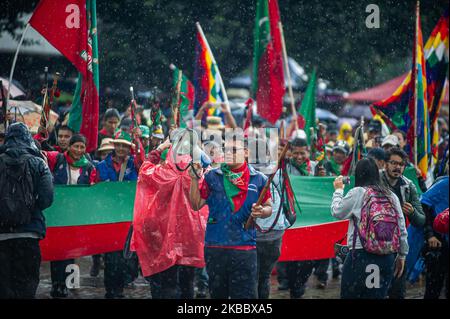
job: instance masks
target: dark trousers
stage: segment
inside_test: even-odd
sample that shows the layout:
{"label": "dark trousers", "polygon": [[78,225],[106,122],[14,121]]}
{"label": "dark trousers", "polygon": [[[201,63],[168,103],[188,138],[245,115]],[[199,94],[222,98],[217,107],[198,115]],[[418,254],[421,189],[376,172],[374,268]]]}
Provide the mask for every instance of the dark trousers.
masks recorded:
{"label": "dark trousers", "polygon": [[277,262],[276,266],[277,276],[277,280],[280,286],[284,286],[284,284],[287,288],[288,284],[287,266],[287,262]]}
{"label": "dark trousers", "polygon": [[34,299],[39,282],[39,276],[41,257],[39,243],[38,239],[24,238],[12,239],[0,241],[0,299]]}
{"label": "dark trousers", "polygon": [[205,291],[208,287],[208,275],[206,271],[206,268],[196,268],[195,271],[196,285],[199,290],[205,289]]}
{"label": "dark trousers", "polygon": [[258,284],[258,299],[268,299],[270,295],[270,277],[273,269],[281,253],[281,244],[282,238],[272,241],[257,241],[257,262]]}
{"label": "dark trousers", "polygon": [[314,260],[296,261],[292,261],[286,262],[287,266],[287,271],[291,298],[298,298],[302,297],[305,292],[305,286],[314,269],[315,270],[315,274],[318,278],[319,281],[326,283],[328,279],[328,275],[327,272],[329,264],[329,259],[324,259],[322,260]]}
{"label": "dark trousers", "polygon": [[405,264],[405,269],[401,277],[399,278],[393,278],[391,285],[388,291],[388,295],[389,299],[405,299],[406,293],[406,288],[407,274],[406,270],[407,268]]}
{"label": "dark trousers", "polygon": [[105,264],[104,275],[104,284],[106,292],[106,298],[110,298],[121,297],[125,285],[127,272],[128,268],[122,251],[116,251],[114,252],[106,253],[104,259]]}
{"label": "dark trousers", "polygon": [[206,266],[209,278],[209,286],[210,294],[212,299],[256,299],[257,295],[257,253],[256,249],[244,251],[231,249],[211,248],[205,248],[205,258]]}
{"label": "dark trousers", "polygon": [[425,255],[426,277],[426,287],[425,292],[424,299],[438,299],[445,284],[445,295],[448,300],[449,280],[449,251],[448,246],[444,242],[444,245],[441,249]]}
{"label": "dark trousers", "polygon": [[[351,250],[345,260],[343,267],[341,282],[341,299],[384,299],[387,297],[389,286],[393,279],[395,254],[385,255],[377,255],[368,253],[362,249],[357,249],[353,254]],[[379,273],[378,287],[372,287],[367,284],[369,283],[373,283],[372,278],[368,278],[376,273],[368,267],[378,266]]]}
{"label": "dark trousers", "polygon": [[146,278],[150,283],[152,299],[194,299],[194,281],[196,268],[188,266],[175,265],[162,272],[153,275]]}
{"label": "dark trousers", "polygon": [[66,273],[66,267],[71,264],[72,264],[76,263],[74,259],[67,259],[69,260],[54,261],[50,262],[51,278],[52,283],[52,287],[66,287],[66,280],[67,276],[71,273]]}

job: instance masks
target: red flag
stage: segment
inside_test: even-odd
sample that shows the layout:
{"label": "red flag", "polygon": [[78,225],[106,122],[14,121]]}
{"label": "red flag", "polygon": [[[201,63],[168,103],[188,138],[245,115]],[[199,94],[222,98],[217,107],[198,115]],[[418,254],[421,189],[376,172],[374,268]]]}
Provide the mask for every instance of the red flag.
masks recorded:
{"label": "red flag", "polygon": [[87,137],[87,151],[91,152],[97,148],[99,109],[99,79],[96,10],[96,0],[41,0],[30,19],[30,24],[71,62],[79,72],[79,76],[69,117],[68,126]]}
{"label": "red flag", "polygon": [[81,74],[85,77],[87,73],[87,47],[88,31],[86,23],[86,0],[41,0],[34,12],[29,22],[33,28],[37,31],[44,37],[74,65]]}
{"label": "red flag", "polygon": [[257,3],[255,25],[255,32],[253,78],[253,91],[256,95],[258,113],[273,124],[279,119],[282,113],[283,97],[285,92],[283,67],[281,35],[279,27],[280,16],[277,0],[259,0]]}

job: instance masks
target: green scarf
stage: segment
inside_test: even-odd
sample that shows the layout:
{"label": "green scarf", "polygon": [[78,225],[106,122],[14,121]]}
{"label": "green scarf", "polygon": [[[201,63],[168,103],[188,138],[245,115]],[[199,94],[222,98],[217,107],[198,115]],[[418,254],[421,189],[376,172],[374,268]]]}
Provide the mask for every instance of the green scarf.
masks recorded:
{"label": "green scarf", "polygon": [[86,166],[90,163],[84,154],[80,159],[80,160],[77,161],[71,164],[74,167],[81,168]]}
{"label": "green scarf", "polygon": [[330,166],[331,170],[331,173],[337,175],[335,176],[339,176],[341,173],[341,165],[337,164],[334,159],[335,158],[331,158],[329,161]]}
{"label": "green scarf", "polygon": [[298,164],[295,160],[291,158],[290,161],[290,165],[294,166],[300,173],[303,176],[309,176],[310,174],[309,169],[308,171],[308,166],[307,161],[303,162],[302,164]]}
{"label": "green scarf", "polygon": [[248,186],[249,176],[248,168],[241,172],[237,173],[232,171],[226,163],[222,163],[220,167],[223,174],[223,180],[225,192],[227,197],[229,201],[233,212],[239,210],[243,203],[243,196],[246,196]]}

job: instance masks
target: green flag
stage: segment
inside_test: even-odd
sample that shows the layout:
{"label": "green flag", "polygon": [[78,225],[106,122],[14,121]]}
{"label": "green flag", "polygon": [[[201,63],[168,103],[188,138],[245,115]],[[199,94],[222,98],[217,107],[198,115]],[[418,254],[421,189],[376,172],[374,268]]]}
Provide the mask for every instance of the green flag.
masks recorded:
{"label": "green flag", "polygon": [[309,82],[299,110],[299,114],[302,119],[304,123],[303,130],[304,128],[307,138],[309,144],[311,141],[310,131],[310,127],[315,127],[316,119],[316,101],[315,97],[316,91],[316,71],[314,70],[312,74]]}

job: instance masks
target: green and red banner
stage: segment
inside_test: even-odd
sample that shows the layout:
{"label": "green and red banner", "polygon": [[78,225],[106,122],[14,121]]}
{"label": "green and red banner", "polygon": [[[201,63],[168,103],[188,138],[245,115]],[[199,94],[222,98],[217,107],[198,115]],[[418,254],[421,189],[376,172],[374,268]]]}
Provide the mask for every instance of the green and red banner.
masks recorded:
{"label": "green and red banner", "polygon": [[284,92],[285,94],[281,35],[279,26],[280,16],[277,0],[257,0],[254,33],[253,72],[252,88],[253,94],[256,98],[258,114],[272,123],[275,123],[280,117],[282,113],[283,101]]}
{"label": "green and red banner", "polygon": [[[41,241],[42,259],[47,261],[68,259],[121,250],[123,249],[129,227],[133,218],[133,212],[136,193],[136,182],[107,182],[89,186],[55,186],[55,200],[52,206],[44,212],[47,225],[47,237]],[[280,260],[286,261],[323,259],[334,257],[333,245],[347,234],[348,221],[339,221],[331,216],[330,208],[333,191],[333,183],[334,177],[312,177],[290,176],[291,184],[301,210],[297,212],[297,222],[285,232]],[[414,181],[418,188],[415,168],[410,168],[405,171],[405,176]],[[345,190],[352,188],[353,184]]]}
{"label": "green and red banner", "polygon": [[96,8],[96,0],[41,0],[30,19],[30,25],[45,38],[73,64],[79,73],[77,86],[75,90],[73,103],[70,112],[68,125],[77,132],[83,134],[87,139],[87,151],[91,152],[97,148],[99,109],[99,77]]}

